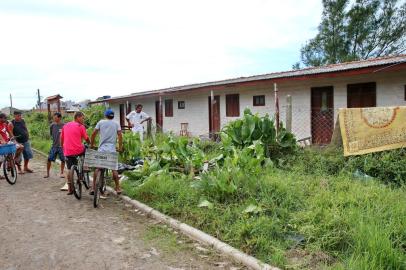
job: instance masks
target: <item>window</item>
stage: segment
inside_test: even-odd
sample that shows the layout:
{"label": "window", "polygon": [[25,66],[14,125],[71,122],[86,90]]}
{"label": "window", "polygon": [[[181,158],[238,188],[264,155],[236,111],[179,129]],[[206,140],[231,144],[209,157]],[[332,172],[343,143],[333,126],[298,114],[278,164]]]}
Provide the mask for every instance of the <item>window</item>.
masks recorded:
{"label": "window", "polygon": [[178,109],[185,109],[185,101],[178,101]]}
{"label": "window", "polygon": [[231,95],[226,95],[226,116],[229,117],[240,117],[239,94],[229,94]]}
{"label": "window", "polygon": [[168,117],[173,117],[173,100],[171,99],[167,99],[169,100],[165,100],[165,116]]}
{"label": "window", "polygon": [[265,95],[260,95],[258,96],[253,96],[253,106],[265,106]]}

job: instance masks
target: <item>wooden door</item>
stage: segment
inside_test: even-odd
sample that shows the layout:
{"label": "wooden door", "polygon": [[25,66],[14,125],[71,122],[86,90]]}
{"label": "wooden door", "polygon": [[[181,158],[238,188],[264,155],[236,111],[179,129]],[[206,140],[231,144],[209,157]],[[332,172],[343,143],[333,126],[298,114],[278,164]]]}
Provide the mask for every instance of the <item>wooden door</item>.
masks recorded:
{"label": "wooden door", "polygon": [[162,102],[158,101],[156,101],[155,104],[156,118],[155,116],[156,122],[157,131],[162,131],[163,121],[163,117]]}
{"label": "wooden door", "polygon": [[334,92],[332,86],[328,86],[326,87],[317,87],[311,89],[311,124],[312,142],[315,144],[328,144],[331,140],[334,127]]}
{"label": "wooden door", "polygon": [[376,84],[375,82],[371,82],[369,83],[351,84],[347,85],[347,107],[350,108],[354,108],[375,107],[376,105]]}
{"label": "wooden door", "polygon": [[210,95],[208,98],[209,112],[209,129],[210,137],[214,139],[216,139],[220,130],[221,125],[220,120],[220,96],[214,96],[213,99],[213,105],[212,103]]}

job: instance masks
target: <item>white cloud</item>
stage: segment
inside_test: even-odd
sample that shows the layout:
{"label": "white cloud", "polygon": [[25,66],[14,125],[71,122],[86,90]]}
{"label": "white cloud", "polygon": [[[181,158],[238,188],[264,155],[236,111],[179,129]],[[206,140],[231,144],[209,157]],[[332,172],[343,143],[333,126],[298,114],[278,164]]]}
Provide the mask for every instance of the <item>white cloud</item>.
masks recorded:
{"label": "white cloud", "polygon": [[[259,0],[245,1],[240,0],[232,1],[189,1],[183,0],[165,1],[161,0],[143,1],[111,1],[103,0],[95,1],[63,0],[57,2],[49,1],[31,2],[33,6],[42,4],[32,10],[14,5],[12,9],[3,10],[0,3],[0,32],[2,39],[0,46],[0,72],[13,67],[13,72],[7,72],[7,79],[0,75],[0,93],[8,92],[11,88],[17,96],[26,91],[28,96],[38,88],[42,89],[45,95],[51,95],[58,91],[66,98],[74,99],[93,98],[105,94],[119,95],[141,90],[247,75],[247,71],[256,70],[266,72],[289,68],[296,59],[286,55],[286,65],[282,67],[272,65],[272,52],[262,56],[260,52],[269,51],[279,53],[287,50],[298,51],[301,44],[314,35],[321,14],[321,4],[319,0],[300,1],[296,0],[274,1]],[[254,68],[246,65],[258,65],[262,57],[270,57],[268,66]],[[24,107],[31,107],[36,102],[22,99],[16,103]],[[7,101],[1,99],[0,107],[6,105]]]}

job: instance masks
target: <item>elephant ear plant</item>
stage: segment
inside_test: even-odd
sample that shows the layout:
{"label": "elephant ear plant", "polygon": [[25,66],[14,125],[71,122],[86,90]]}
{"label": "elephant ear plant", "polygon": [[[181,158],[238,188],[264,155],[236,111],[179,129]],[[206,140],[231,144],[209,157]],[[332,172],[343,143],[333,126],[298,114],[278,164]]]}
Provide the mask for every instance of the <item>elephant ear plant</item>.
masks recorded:
{"label": "elephant ear plant", "polygon": [[261,141],[266,157],[275,158],[285,153],[294,151],[298,145],[293,134],[288,132],[281,124],[277,135],[275,124],[268,114],[262,117],[257,114],[254,115],[249,109],[245,109],[244,114],[242,118],[229,123],[228,125],[223,128],[222,132],[231,138],[232,144],[237,147],[242,148],[252,145],[256,141]]}

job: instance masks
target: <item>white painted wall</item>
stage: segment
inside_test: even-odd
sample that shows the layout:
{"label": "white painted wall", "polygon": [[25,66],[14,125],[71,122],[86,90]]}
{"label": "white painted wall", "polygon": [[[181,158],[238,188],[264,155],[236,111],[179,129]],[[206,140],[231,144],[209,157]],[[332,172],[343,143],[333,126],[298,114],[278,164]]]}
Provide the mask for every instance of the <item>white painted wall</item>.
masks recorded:
{"label": "white painted wall", "polygon": [[[334,98],[335,120],[339,108],[347,107],[347,84],[369,82],[377,82],[377,106],[386,106],[401,105],[406,106],[406,102],[404,99],[404,85],[406,85],[406,71],[399,71],[390,73],[382,73],[345,77],[329,78],[298,81],[289,81],[278,84],[280,104],[280,120],[285,123],[286,99],[287,94],[292,96],[293,110],[293,117],[292,128],[297,137],[300,138],[311,136],[311,87],[334,86]],[[189,123],[188,129],[192,136],[204,135],[209,133],[209,122],[208,99],[210,92],[209,90],[200,90],[202,91],[177,94],[162,97],[163,109],[163,127],[164,131],[172,131],[176,134],[180,133],[181,123]],[[226,116],[226,94],[240,94],[240,117],[246,107],[250,108],[252,112],[261,115],[269,114],[272,115],[275,113],[273,83],[259,83],[251,86],[239,87],[231,87],[224,90],[214,92],[215,95],[220,95],[220,118],[222,127],[236,118]],[[152,117],[155,125],[155,101],[159,99],[157,97],[134,100],[129,100],[132,104],[132,108],[135,109],[135,104],[140,103],[144,105],[144,111]],[[164,99],[173,99],[173,117],[166,117],[164,113],[165,112],[164,103]],[[265,106],[257,107],[253,106],[253,95],[265,95]],[[117,116],[115,121],[119,121],[119,105],[112,103],[111,106],[114,109]],[[178,109],[178,101],[185,101],[185,109]]]}

